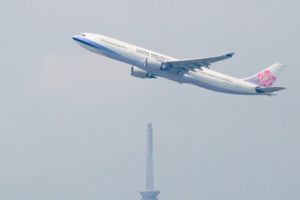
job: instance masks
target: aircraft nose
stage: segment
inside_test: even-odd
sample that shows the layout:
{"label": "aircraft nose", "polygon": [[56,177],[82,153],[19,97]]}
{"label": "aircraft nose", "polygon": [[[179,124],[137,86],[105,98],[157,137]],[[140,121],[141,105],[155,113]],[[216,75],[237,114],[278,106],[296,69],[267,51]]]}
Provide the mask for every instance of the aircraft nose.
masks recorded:
{"label": "aircraft nose", "polygon": [[75,35],[71,38],[74,40],[79,42],[83,40],[87,39],[87,38],[85,33],[81,33],[76,35]]}
{"label": "aircraft nose", "polygon": [[81,34],[76,34],[78,35],[74,35],[72,38],[73,40],[77,42],[81,42],[85,39],[83,35]]}
{"label": "aircraft nose", "polygon": [[77,39],[78,41],[79,36],[80,35],[75,35],[71,38],[76,41]]}

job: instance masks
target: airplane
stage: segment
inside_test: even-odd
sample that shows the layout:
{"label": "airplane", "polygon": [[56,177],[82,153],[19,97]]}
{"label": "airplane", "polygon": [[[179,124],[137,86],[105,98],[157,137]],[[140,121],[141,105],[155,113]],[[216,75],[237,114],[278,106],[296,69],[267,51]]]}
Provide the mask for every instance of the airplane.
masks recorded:
{"label": "airplane", "polygon": [[266,95],[271,96],[276,95],[276,92],[285,89],[284,87],[272,87],[273,84],[285,67],[286,66],[280,63],[276,63],[257,73],[252,76],[242,79],[233,77],[210,69],[211,64],[233,57],[234,53],[230,53],[223,55],[214,57],[190,59],[178,59],[171,57],[137,46],[115,39],[105,36],[92,33],[82,33],[73,36],[73,40],[83,47],[97,54],[132,65],[131,70],[131,75],[138,78],[145,79],[151,79],[161,77],[181,83],[187,83],[218,92],[243,95]]}

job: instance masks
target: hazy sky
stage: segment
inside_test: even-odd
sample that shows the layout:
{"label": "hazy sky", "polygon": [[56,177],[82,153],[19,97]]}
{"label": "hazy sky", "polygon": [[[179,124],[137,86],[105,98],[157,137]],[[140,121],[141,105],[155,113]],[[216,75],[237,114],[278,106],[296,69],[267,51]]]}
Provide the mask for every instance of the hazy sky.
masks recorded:
{"label": "hazy sky", "polygon": [[[203,199],[208,200],[267,200],[300,200],[300,123],[299,119],[300,107],[299,81],[300,67],[300,0],[279,0],[269,1],[255,0],[247,1],[229,0],[143,1],[139,0],[117,1],[88,0],[84,1],[33,0],[23,1],[12,1],[1,2],[0,19],[2,27],[0,81],[0,199],[11,200],[55,200],[59,199],[82,200],[137,200],[141,198],[137,191],[144,189],[145,143],[146,124],[152,120],[154,131],[155,155],[155,185],[161,192],[159,200]],[[113,37],[178,58],[191,58],[213,56],[233,51],[237,53],[232,59],[213,65],[213,69],[238,77],[247,77],[276,62],[282,62],[289,65],[275,85],[289,88],[275,97],[251,96],[239,96],[217,93],[190,85],[180,84],[160,78],[156,80],[142,80],[130,76],[130,66],[91,53],[72,42],[72,36],[80,32],[93,32]]]}

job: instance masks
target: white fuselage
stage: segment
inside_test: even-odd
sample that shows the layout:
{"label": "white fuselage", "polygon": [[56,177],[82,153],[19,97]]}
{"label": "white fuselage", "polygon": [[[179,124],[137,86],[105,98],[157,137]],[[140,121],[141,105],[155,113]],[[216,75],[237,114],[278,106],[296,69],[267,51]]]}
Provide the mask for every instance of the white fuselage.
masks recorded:
{"label": "white fuselage", "polygon": [[258,94],[255,89],[257,85],[244,81],[244,80],[233,77],[211,70],[205,67],[193,70],[189,70],[185,73],[175,73],[168,70],[161,70],[161,63],[169,61],[176,61],[177,59],[146,49],[120,41],[115,39],[100,35],[89,33],[83,33],[73,37],[74,40],[84,47],[91,51],[104,56],[129,64],[137,67],[156,76],[162,77],[171,80],[181,83],[187,83],[191,84],[219,92],[235,94],[256,95]]}

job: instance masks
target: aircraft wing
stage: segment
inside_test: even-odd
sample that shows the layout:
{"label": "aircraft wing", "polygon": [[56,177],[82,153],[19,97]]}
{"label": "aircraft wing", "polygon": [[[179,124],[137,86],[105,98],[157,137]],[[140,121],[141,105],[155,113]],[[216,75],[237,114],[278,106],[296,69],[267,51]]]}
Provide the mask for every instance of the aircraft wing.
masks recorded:
{"label": "aircraft wing", "polygon": [[198,59],[181,60],[171,61],[165,62],[161,64],[165,67],[162,69],[169,70],[177,70],[177,73],[183,72],[183,71],[185,72],[189,70],[193,70],[198,68],[198,69],[202,67],[207,67],[207,68],[213,63],[224,60],[230,58],[235,54],[233,53],[229,53],[221,56],[213,57]]}

